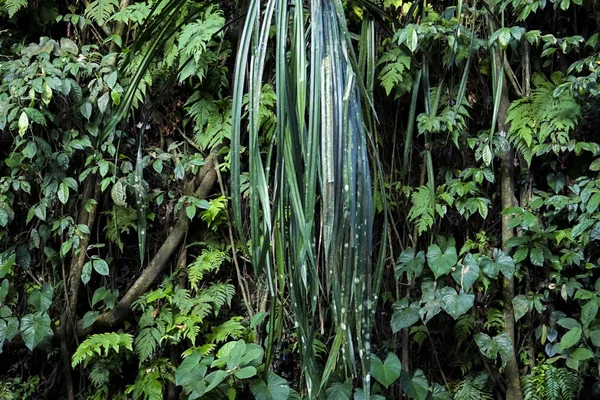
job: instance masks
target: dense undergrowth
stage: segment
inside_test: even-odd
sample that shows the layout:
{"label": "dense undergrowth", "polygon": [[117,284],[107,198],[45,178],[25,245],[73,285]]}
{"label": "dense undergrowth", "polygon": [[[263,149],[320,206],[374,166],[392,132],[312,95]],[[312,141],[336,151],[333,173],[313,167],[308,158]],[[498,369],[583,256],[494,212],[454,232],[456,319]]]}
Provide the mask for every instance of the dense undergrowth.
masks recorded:
{"label": "dense undergrowth", "polygon": [[366,1],[316,0],[300,3],[277,0],[241,2],[95,0],[91,1],[0,0],[0,398],[13,399],[347,399],[591,399],[600,397],[600,295],[600,231],[599,50],[600,6],[593,0]]}

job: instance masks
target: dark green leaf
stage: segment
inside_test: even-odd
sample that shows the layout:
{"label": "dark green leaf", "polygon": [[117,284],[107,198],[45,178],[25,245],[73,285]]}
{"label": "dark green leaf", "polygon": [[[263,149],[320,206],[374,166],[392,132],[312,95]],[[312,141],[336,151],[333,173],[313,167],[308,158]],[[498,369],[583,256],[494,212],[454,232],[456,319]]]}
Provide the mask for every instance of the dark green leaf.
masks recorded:
{"label": "dark green leaf", "polygon": [[250,389],[256,400],[287,400],[290,390],[289,386],[286,380],[273,373],[268,371],[266,375],[266,383],[264,380],[260,379],[253,380],[250,384]]}
{"label": "dark green leaf", "polygon": [[53,335],[50,318],[47,313],[43,313],[29,314],[24,316],[21,320],[21,335],[27,347],[32,350],[45,340]]}
{"label": "dark green leaf", "polygon": [[427,260],[430,268],[433,272],[436,279],[440,277],[449,273],[456,264],[458,260],[456,249],[454,246],[450,246],[445,250],[443,254],[439,246],[435,244],[429,246],[427,253]]}
{"label": "dark green leaf", "polygon": [[383,363],[375,354],[371,354],[371,375],[380,383],[387,388],[400,377],[401,367],[400,359],[393,353],[389,353]]}

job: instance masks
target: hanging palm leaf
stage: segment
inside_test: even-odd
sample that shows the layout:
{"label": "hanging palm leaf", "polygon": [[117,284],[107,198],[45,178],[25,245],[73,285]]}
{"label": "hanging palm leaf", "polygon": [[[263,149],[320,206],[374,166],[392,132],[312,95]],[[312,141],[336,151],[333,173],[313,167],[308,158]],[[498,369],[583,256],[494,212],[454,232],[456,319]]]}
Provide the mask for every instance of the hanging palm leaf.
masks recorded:
{"label": "hanging palm leaf", "polygon": [[[248,93],[250,97],[248,135],[248,160],[251,180],[250,207],[252,258],[256,274],[265,270],[273,296],[284,291],[271,260],[275,259],[277,265],[285,265],[285,281],[296,320],[304,378],[309,397],[317,397],[326,384],[333,369],[347,376],[356,376],[355,348],[358,354],[367,398],[369,383],[370,330],[374,304],[373,283],[380,271],[373,275],[371,256],[373,244],[372,232],[374,208],[366,126],[370,126],[362,114],[366,104],[363,78],[372,79],[372,62],[361,61],[361,67],[370,69],[359,73],[341,3],[337,0],[312,0],[310,4],[310,25],[305,29],[304,9],[296,6],[291,11],[284,0],[269,0],[261,17],[259,1],[251,3],[239,48],[236,69],[232,145],[232,187],[234,214],[241,233],[241,200],[239,188],[242,155],[240,151],[242,135],[241,110],[245,71],[249,74]],[[264,164],[258,141],[260,133],[257,124],[269,28],[275,18],[276,49],[277,130],[275,155],[272,164]],[[336,333],[325,368],[318,366],[313,350],[316,331],[316,310],[320,298],[331,298],[333,306],[333,322]],[[367,44],[373,37],[371,23],[362,32]],[[311,38],[308,55],[306,37]],[[292,37],[288,47],[288,34]]]}

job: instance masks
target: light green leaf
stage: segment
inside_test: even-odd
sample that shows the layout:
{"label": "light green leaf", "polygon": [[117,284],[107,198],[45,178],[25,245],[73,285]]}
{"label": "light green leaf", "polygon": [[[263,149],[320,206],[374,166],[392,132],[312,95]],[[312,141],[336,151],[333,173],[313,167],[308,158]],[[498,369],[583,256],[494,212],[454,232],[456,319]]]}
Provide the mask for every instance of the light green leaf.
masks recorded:
{"label": "light green leaf", "polygon": [[69,189],[65,182],[61,182],[59,186],[57,194],[59,200],[62,204],[66,204],[68,202],[69,196]]}
{"label": "light green leaf", "polygon": [[105,92],[97,101],[97,105],[99,109],[99,111],[103,114],[105,113],[108,105],[109,100],[109,96],[108,92]]}
{"label": "light green leaf", "polygon": [[600,298],[594,298],[586,303],[582,308],[581,313],[581,324],[586,326],[595,319],[599,309]]}
{"label": "light green leaf", "polygon": [[105,276],[109,275],[109,269],[108,265],[106,261],[102,259],[95,259],[92,261],[92,265],[95,271],[101,275]]}
{"label": "light green leaf", "polygon": [[235,372],[235,377],[239,379],[247,379],[252,377],[256,375],[257,373],[256,367],[252,366],[246,366]]}
{"label": "light green leaf", "polygon": [[581,338],[582,332],[581,328],[573,328],[564,334],[561,339],[560,343],[560,347],[561,351],[565,350],[575,345]]}
{"label": "light green leaf", "polygon": [[92,105],[88,100],[81,105],[79,111],[80,109],[81,114],[89,121],[92,111]]}
{"label": "light green leaf", "polygon": [[124,186],[121,180],[119,180],[112,186],[111,191],[111,197],[116,206],[120,206],[122,207],[127,206],[126,195],[126,191]]}
{"label": "light green leaf", "polygon": [[23,137],[27,130],[29,126],[29,119],[26,113],[23,111],[20,115],[18,122],[18,131],[20,136]]}
{"label": "light green leaf", "polygon": [[15,317],[9,317],[0,319],[0,350],[4,342],[5,341],[10,342],[14,338],[18,332],[19,328],[19,320]]}

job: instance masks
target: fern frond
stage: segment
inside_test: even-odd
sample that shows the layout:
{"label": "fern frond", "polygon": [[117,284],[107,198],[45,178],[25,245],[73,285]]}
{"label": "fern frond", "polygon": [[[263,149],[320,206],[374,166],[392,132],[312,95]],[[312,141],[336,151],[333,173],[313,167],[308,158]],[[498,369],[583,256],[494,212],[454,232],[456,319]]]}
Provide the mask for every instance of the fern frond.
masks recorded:
{"label": "fern frond", "polygon": [[200,294],[200,298],[213,304],[214,314],[217,315],[223,305],[227,304],[229,307],[232,299],[235,294],[235,288],[232,284],[228,283],[215,283],[210,286],[206,289]]}
{"label": "fern frond", "polygon": [[214,247],[210,247],[203,250],[193,263],[188,266],[188,278],[191,285],[196,289],[198,288],[198,284],[203,278],[205,273],[218,270],[224,261],[229,259],[228,254]]}
{"label": "fern frond", "polygon": [[194,305],[194,303],[191,298],[189,290],[181,288],[177,288],[172,299],[172,304],[179,309],[181,314],[188,314],[191,309]]}
{"label": "fern frond", "polygon": [[27,0],[5,0],[3,3],[4,9],[8,14],[9,18],[11,18],[19,11],[27,6]]}
{"label": "fern frond", "polygon": [[128,387],[125,393],[128,394],[132,394],[132,398],[135,400],[163,400],[163,388],[164,384],[160,381],[161,376],[158,370],[150,369],[140,368],[140,372],[134,384]]}
{"label": "fern frond", "polygon": [[558,368],[548,364],[539,364],[532,369],[531,373],[522,377],[522,385],[524,400],[557,400],[561,399],[568,400],[578,399],[581,388],[581,378],[578,372],[563,368]]}
{"label": "fern frond", "polygon": [[483,325],[484,329],[488,330],[495,329],[501,329],[504,325],[504,320],[503,315],[501,311],[492,307],[490,307],[485,310],[486,320]]}
{"label": "fern frond", "polygon": [[85,11],[85,14],[87,18],[94,21],[100,25],[104,25],[106,21],[110,18],[113,13],[118,5],[118,0],[95,0],[88,5]]}
{"label": "fern frond", "polygon": [[84,366],[87,366],[88,362],[97,354],[107,356],[111,350],[118,352],[124,349],[132,351],[133,336],[130,334],[111,332],[109,333],[95,334],[89,337],[79,345],[72,358],[72,366],[73,368],[83,362]]}
{"label": "fern frond", "polygon": [[431,196],[430,189],[426,186],[421,186],[414,191],[411,197],[412,205],[408,217],[410,221],[416,222],[417,231],[419,235],[432,227],[434,222],[434,209],[431,203]]}
{"label": "fern frond", "polygon": [[492,391],[492,385],[488,385],[488,376],[486,373],[482,373],[476,376],[469,375],[456,385],[453,400],[493,400]]}
{"label": "fern frond", "polygon": [[164,325],[162,330],[160,329],[160,325],[154,321],[147,311],[142,316],[139,323],[140,329],[135,340],[135,350],[139,357],[141,362],[145,361],[149,356],[153,354],[156,348],[160,343],[161,339],[164,334]]}
{"label": "fern frond", "polygon": [[455,338],[456,336],[458,346],[465,342],[472,333],[475,327],[475,320],[473,314],[464,314],[457,319],[456,324],[454,329],[455,333]]}
{"label": "fern frond", "polygon": [[91,382],[94,387],[100,387],[104,386],[109,382],[110,378],[110,372],[103,363],[94,363],[94,364],[89,373],[89,377]]}
{"label": "fern frond", "polygon": [[239,339],[246,328],[241,324],[242,317],[234,317],[218,326],[212,328],[212,333],[207,335],[206,335],[209,342],[214,343],[224,342],[226,339],[230,338],[234,340]]}

